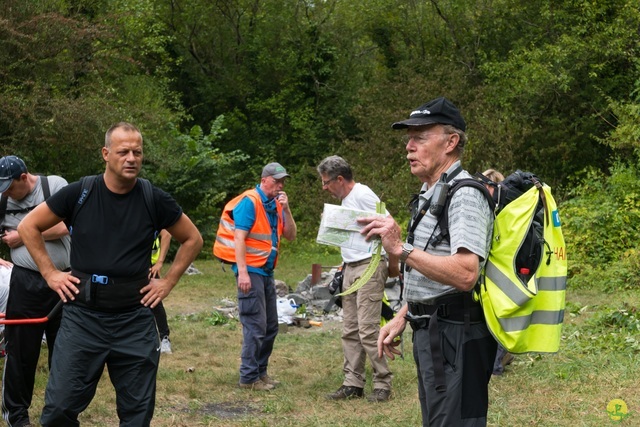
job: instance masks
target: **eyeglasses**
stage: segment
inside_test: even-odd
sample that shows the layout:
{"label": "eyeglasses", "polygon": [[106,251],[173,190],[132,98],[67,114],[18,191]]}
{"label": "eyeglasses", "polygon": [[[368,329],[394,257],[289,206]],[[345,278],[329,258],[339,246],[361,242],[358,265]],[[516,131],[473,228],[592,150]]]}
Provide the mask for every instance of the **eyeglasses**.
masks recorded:
{"label": "eyeglasses", "polygon": [[330,179],[326,181],[322,180],[322,185],[323,187],[329,185],[329,183],[336,180],[338,178],[330,178]]}
{"label": "eyeglasses", "polygon": [[423,133],[425,134],[415,135],[406,135],[402,136],[401,140],[405,145],[407,144],[412,140],[418,144],[422,144],[426,142],[429,138],[431,136],[444,136],[451,135],[451,133]]}
{"label": "eyeglasses", "polygon": [[285,182],[285,178],[277,179],[273,177],[270,178],[274,181],[275,184],[284,184]]}

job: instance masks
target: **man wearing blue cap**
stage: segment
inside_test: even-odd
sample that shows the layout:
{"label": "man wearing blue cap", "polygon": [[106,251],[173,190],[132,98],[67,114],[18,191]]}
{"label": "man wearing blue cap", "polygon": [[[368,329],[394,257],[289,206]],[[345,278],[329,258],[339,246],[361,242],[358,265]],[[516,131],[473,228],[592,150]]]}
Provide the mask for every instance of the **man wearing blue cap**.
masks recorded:
{"label": "man wearing blue cap", "polygon": [[401,335],[408,321],[413,331],[413,351],[416,364],[423,426],[454,427],[485,426],[488,406],[488,383],[491,377],[497,344],[486,325],[481,307],[471,294],[488,255],[491,244],[493,217],[488,203],[480,189],[468,186],[460,188],[451,198],[448,212],[449,236],[441,241],[433,238],[439,235],[438,219],[444,200],[437,195],[458,180],[471,177],[461,166],[461,157],[467,141],[465,122],[455,105],[445,98],[437,98],[412,111],[408,119],[394,123],[393,129],[406,130],[406,150],[411,172],[423,183],[419,196],[414,204],[406,242],[402,241],[400,228],[393,218],[365,218],[363,233],[369,237],[380,236],[387,254],[398,256],[404,264],[405,299],[407,303],[391,321],[381,329],[378,341],[379,356],[387,355],[393,359],[399,352],[394,338]]}
{"label": "man wearing blue cap", "polygon": [[[14,265],[12,269],[6,313],[6,319],[42,318],[46,316],[61,299],[47,284],[17,231],[18,225],[28,213],[47,198],[67,185],[67,181],[61,177],[52,175],[47,177],[30,174],[23,160],[17,156],[9,155],[0,159],[0,224],[3,230],[2,241],[11,249],[11,258]],[[45,323],[6,325],[5,332],[7,354],[2,384],[2,412],[9,425],[18,427],[31,425],[28,412],[32,399],[36,371],[44,331],[49,349],[49,367],[51,367],[52,356],[60,322],[59,312]],[[43,233],[46,249],[58,269],[67,271],[70,267],[70,239],[67,227],[62,223],[51,228]]]}
{"label": "man wearing blue cap", "polygon": [[233,264],[232,268],[236,276],[239,314],[243,329],[239,387],[256,391],[268,391],[273,389],[280,383],[268,375],[269,360],[278,331],[277,298],[274,279],[274,270],[277,264],[281,235],[290,241],[296,239],[297,227],[290,210],[288,196],[283,190],[286,178],[290,176],[282,165],[276,162],[267,164],[263,169],[260,184],[234,198],[224,207],[214,246],[214,254],[217,258]]}

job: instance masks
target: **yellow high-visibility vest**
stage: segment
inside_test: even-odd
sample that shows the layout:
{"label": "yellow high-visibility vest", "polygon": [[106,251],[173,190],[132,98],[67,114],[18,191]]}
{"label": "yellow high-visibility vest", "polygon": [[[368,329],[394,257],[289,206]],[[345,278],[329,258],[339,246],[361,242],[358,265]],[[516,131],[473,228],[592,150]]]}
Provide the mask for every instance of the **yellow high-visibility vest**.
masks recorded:
{"label": "yellow high-visibility vest", "polygon": [[159,258],[160,246],[160,238],[156,237],[152,246],[151,257],[151,264],[154,265],[156,264]]}
{"label": "yellow high-visibility vest", "polygon": [[[492,245],[479,288],[480,298],[488,327],[499,343],[510,353],[525,353],[530,352],[553,353],[558,351],[561,337],[561,328],[564,317],[567,269],[566,247],[562,232],[557,206],[547,185],[543,184],[533,187],[503,208],[495,218]],[[542,200],[544,208],[544,243],[540,265],[526,284],[522,281],[516,272],[515,257],[533,220],[538,200]]]}

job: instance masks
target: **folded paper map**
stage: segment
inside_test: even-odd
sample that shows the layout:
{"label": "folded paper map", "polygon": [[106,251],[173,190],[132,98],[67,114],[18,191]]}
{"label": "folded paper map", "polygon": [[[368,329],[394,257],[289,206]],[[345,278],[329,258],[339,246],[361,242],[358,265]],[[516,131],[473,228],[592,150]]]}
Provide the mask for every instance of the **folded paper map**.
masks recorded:
{"label": "folded paper map", "polygon": [[317,243],[348,248],[367,253],[373,253],[380,242],[379,238],[366,241],[364,236],[360,234],[363,226],[356,221],[357,218],[364,217],[377,216],[384,217],[384,215],[373,212],[351,209],[336,205],[325,203],[317,238]]}

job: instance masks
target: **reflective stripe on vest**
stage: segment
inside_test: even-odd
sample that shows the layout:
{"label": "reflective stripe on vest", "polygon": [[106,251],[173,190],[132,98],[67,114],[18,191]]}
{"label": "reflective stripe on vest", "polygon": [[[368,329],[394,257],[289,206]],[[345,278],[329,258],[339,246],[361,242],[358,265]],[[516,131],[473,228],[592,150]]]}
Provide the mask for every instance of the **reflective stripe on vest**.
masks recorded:
{"label": "reflective stripe on vest", "polygon": [[[247,265],[258,268],[264,266],[267,261],[272,250],[278,250],[272,246],[272,232],[268,217],[260,195],[256,189],[250,189],[230,201],[224,207],[213,248],[214,256],[226,262],[235,263],[235,243],[234,239],[235,225],[230,212],[246,197],[250,198],[256,210],[256,219],[245,240],[246,248],[246,259]],[[276,201],[278,221],[277,237],[279,246],[280,237],[283,231],[282,206]],[[276,257],[274,268],[277,261]]]}
{"label": "reflective stripe on vest", "polygon": [[[507,205],[497,216],[494,222],[494,238],[484,274],[484,282],[480,287],[480,297],[488,327],[497,340],[511,353],[539,352],[548,353],[558,352],[561,335],[561,327],[564,317],[567,269],[566,248],[559,221],[556,204],[547,185],[539,189],[533,187],[521,196]],[[545,197],[544,235],[545,245],[541,262],[533,277],[525,284],[515,272],[515,257],[523,241],[534,214],[539,197]],[[500,230],[505,230],[504,235],[500,234]]]}

